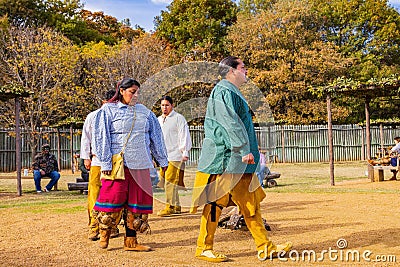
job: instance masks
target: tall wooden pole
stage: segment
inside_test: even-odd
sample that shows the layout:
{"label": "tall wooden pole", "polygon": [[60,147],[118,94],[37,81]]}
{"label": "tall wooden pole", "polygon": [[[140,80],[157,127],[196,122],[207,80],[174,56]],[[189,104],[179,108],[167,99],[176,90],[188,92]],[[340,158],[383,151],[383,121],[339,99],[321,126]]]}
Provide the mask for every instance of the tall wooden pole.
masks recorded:
{"label": "tall wooden pole", "polygon": [[383,125],[384,124],[380,123],[380,135],[381,151],[381,157],[383,158],[385,156],[384,149],[384,136]]}
{"label": "tall wooden pole", "polygon": [[71,170],[74,175],[75,169],[74,159],[74,155],[73,138],[73,128],[71,123],[70,128],[70,147],[71,163]]}
{"label": "tall wooden pole", "polygon": [[370,102],[370,98],[367,96],[365,100],[365,108],[366,126],[366,155],[367,159],[371,159],[371,140],[370,123],[370,114],[369,110],[370,108],[369,106]]}
{"label": "tall wooden pole", "polygon": [[[59,128],[57,128],[57,158],[59,170],[61,173],[61,146],[60,139],[61,141],[61,136]],[[54,186],[54,190],[57,191],[58,189],[58,181]]]}
{"label": "tall wooden pole", "polygon": [[361,127],[361,158],[362,160],[366,160],[365,153],[365,134],[364,127]]}
{"label": "tall wooden pole", "polygon": [[281,125],[281,138],[282,154],[282,162],[285,163],[286,163],[285,150],[285,138],[283,125]]}
{"label": "tall wooden pole", "polygon": [[57,158],[59,169],[60,172],[62,168],[61,165],[61,139],[60,141],[61,137],[60,130],[61,129],[57,128]]}
{"label": "tall wooden pole", "polygon": [[330,180],[331,186],[334,186],[335,185],[334,176],[334,160],[333,141],[333,133],[332,120],[331,101],[331,97],[329,93],[327,96],[327,106],[328,126],[328,140],[329,152],[330,172]]}
{"label": "tall wooden pole", "polygon": [[21,106],[19,97],[15,97],[15,112],[16,128],[15,126],[16,134],[16,162],[17,182],[17,191],[19,196],[23,195],[22,194],[21,170],[21,164],[22,166],[21,159],[21,143],[20,122],[20,108]]}

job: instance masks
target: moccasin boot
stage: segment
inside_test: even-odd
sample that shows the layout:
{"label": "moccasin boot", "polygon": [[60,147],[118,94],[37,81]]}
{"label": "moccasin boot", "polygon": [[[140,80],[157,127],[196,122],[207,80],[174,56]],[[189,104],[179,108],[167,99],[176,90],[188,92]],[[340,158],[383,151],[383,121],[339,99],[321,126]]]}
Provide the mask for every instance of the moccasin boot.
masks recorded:
{"label": "moccasin boot", "polygon": [[124,237],[124,250],[127,251],[131,251],[146,252],[151,250],[151,247],[139,244],[138,245],[137,238],[135,237]]}
{"label": "moccasin boot", "polygon": [[[89,220],[90,220],[89,226],[88,239],[95,241],[99,239],[99,224],[95,216],[92,215]],[[97,214],[96,215],[97,217]]]}
{"label": "moccasin boot", "polygon": [[174,214],[181,214],[181,206],[174,206],[173,211]]}
{"label": "moccasin boot", "polygon": [[111,229],[110,238],[115,238],[119,236],[119,230],[117,226],[113,226]]}
{"label": "moccasin boot", "polygon": [[196,214],[198,210],[198,207],[197,206],[194,206],[190,207],[189,213],[192,214]]}
{"label": "moccasin boot", "polygon": [[167,207],[157,213],[157,216],[163,217],[167,217],[171,216],[174,212],[173,208]]}
{"label": "moccasin boot", "polygon": [[88,239],[89,239],[93,241],[95,241],[99,239],[99,229],[89,228]]}
{"label": "moccasin boot", "polygon": [[216,252],[212,250],[208,250],[202,251],[200,254],[196,249],[196,258],[206,261],[213,262],[223,262],[228,261],[228,257],[221,253]]}
{"label": "moccasin boot", "polygon": [[111,229],[109,228],[107,229],[101,229],[99,230],[100,234],[100,240],[99,244],[100,248],[106,249],[108,247],[111,231]]}
{"label": "moccasin boot", "polygon": [[[278,257],[278,254],[282,255],[280,256],[285,256],[287,252],[289,252],[292,248],[293,246],[291,242],[287,242],[283,244],[276,245],[276,249],[269,254],[269,259],[275,258]],[[284,254],[281,254],[282,253]]]}

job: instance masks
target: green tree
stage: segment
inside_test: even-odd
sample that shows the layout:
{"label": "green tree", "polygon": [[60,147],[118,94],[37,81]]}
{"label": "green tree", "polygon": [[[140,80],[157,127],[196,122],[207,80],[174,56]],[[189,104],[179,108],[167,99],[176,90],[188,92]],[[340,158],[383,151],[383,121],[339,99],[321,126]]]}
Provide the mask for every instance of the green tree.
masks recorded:
{"label": "green tree", "polygon": [[352,57],[357,59],[357,63],[348,69],[348,77],[364,82],[372,78],[380,78],[399,71],[400,57],[400,52],[399,48],[400,40],[400,14],[393,8],[388,6],[386,0],[351,0],[347,1],[337,0],[327,2],[320,0],[315,0],[315,9],[320,15],[323,20],[321,26],[325,33],[325,39],[335,43],[339,48],[340,53],[346,57]]}
{"label": "green tree", "polygon": [[[338,51],[345,57],[355,59],[355,63],[347,69],[345,77],[353,79],[355,81],[364,82],[374,79],[378,80],[400,72],[400,16],[398,12],[387,4],[387,0],[352,0],[346,1],[338,0],[330,1],[328,5],[327,1],[315,0],[315,11],[320,14],[322,21],[321,27],[326,34],[324,39],[335,43],[339,49]],[[399,102],[388,97],[372,99],[370,104],[371,108],[371,119],[387,120],[398,116],[396,112]],[[357,98],[348,100],[347,104],[352,111],[350,118],[352,123],[363,122],[365,119],[363,101]]]}
{"label": "green tree", "polygon": [[115,44],[120,40],[124,39],[131,41],[143,32],[142,28],[132,29],[129,24],[130,21],[118,22],[116,18],[105,14],[102,12],[91,12],[83,9],[83,4],[78,0],[49,0],[45,1],[33,0],[2,0],[0,3],[0,17],[7,17],[11,25],[18,26],[42,27],[45,26],[56,30],[66,36],[77,44],[83,44],[92,41],[98,42],[102,41],[108,44]]}
{"label": "green tree", "polygon": [[[238,22],[230,29],[229,38],[232,43],[229,50],[233,53],[241,56],[248,65],[249,75],[264,93],[273,113],[275,120],[280,123],[300,124],[319,123],[326,122],[326,103],[311,95],[308,90],[308,86],[324,84],[342,75],[350,63],[337,52],[337,48],[333,43],[322,40],[323,34],[318,26],[320,22],[318,14],[312,11],[312,6],[309,1],[299,0],[291,0],[289,1],[277,1],[270,8],[251,13],[243,12],[238,17]],[[336,118],[348,115],[349,111],[345,108],[336,107],[340,111],[335,113]]]}
{"label": "green tree", "polygon": [[240,12],[243,14],[253,15],[258,14],[264,10],[272,9],[272,5],[278,0],[241,0],[238,5],[239,7]]}
{"label": "green tree", "polygon": [[6,16],[12,25],[25,25],[32,26],[43,25],[42,19],[43,13],[43,6],[40,1],[34,0],[2,0],[0,3],[0,17]]}
{"label": "green tree", "polygon": [[82,7],[79,0],[48,0],[44,1],[36,0],[2,0],[0,3],[0,16],[7,16],[11,24],[15,26],[23,26],[37,27],[46,26],[52,28],[58,28],[66,22],[75,19]]}
{"label": "green tree", "polygon": [[226,37],[228,28],[235,23],[236,19],[237,7],[233,0],[175,0],[167,7],[168,11],[162,11],[160,16],[155,17],[156,35],[163,40],[167,40],[178,52],[178,56],[186,60],[208,60],[223,57],[226,53]]}

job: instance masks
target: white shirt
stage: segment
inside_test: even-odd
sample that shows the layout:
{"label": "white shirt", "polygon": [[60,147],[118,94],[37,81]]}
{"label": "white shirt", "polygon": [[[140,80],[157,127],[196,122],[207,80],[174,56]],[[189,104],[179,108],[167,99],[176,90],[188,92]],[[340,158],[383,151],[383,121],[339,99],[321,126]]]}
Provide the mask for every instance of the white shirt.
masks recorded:
{"label": "white shirt", "polygon": [[[83,126],[81,140],[81,144],[80,157],[84,159],[90,159],[91,152],[92,134],[92,127],[94,119],[99,110],[99,109],[96,110],[88,114],[86,118]],[[91,166],[101,166],[99,161],[97,157],[93,156],[92,159]]]}
{"label": "white shirt", "polygon": [[162,130],[167,151],[168,161],[181,161],[183,157],[189,157],[189,151],[192,146],[189,130],[186,120],[184,116],[172,110],[168,116],[164,117],[163,115],[158,117],[159,122]]}
{"label": "white shirt", "polygon": [[393,147],[391,149],[392,152],[396,152],[400,154],[400,142],[398,143]]}

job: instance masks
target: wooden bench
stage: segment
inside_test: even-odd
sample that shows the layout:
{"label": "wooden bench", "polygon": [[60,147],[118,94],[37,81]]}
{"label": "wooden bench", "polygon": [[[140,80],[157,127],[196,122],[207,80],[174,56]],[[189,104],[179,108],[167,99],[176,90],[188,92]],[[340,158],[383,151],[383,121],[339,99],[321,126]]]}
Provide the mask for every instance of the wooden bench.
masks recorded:
{"label": "wooden bench", "polygon": [[374,166],[370,164],[368,164],[368,178],[369,178],[371,182],[380,182],[385,180],[384,178],[385,174],[385,170],[394,171],[399,171],[399,157],[397,160],[397,166],[393,166],[389,165],[390,166],[384,166],[380,165]]}
{"label": "wooden bench", "polygon": [[86,182],[81,178],[76,178],[76,182],[74,183],[67,183],[68,189],[69,191],[78,190],[82,193],[85,194],[87,194],[88,190],[88,182]]}

